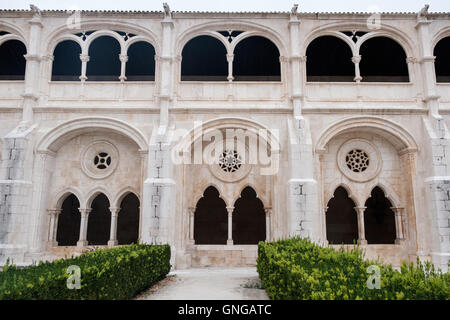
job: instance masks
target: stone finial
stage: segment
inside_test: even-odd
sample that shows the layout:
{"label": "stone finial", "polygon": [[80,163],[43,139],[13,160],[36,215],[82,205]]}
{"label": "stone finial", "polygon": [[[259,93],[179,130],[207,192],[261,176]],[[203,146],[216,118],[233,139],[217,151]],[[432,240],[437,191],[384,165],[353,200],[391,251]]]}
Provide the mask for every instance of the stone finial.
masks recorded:
{"label": "stone finial", "polygon": [[294,4],[291,10],[291,15],[296,15],[298,10],[298,4]]}
{"label": "stone finial", "polygon": [[167,18],[172,18],[172,14],[169,6],[167,3],[163,3],[164,13],[164,17]]}
{"label": "stone finial", "polygon": [[30,6],[31,11],[33,11],[33,13],[37,15],[41,15],[41,10],[36,6],[32,4],[28,5]]}
{"label": "stone finial", "polygon": [[426,18],[427,14],[428,14],[429,4],[427,4],[419,11],[418,15],[418,19],[422,19]]}

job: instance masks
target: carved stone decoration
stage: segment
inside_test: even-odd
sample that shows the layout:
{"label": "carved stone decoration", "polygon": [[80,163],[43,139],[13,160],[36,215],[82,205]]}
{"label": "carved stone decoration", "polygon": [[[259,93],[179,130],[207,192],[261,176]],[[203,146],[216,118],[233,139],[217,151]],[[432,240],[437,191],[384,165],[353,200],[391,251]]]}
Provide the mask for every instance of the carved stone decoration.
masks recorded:
{"label": "carved stone decoration", "polygon": [[351,180],[358,182],[366,182],[376,177],[380,172],[382,165],[381,155],[378,149],[369,141],[362,139],[353,139],[345,142],[340,148],[337,154],[337,163],[340,170],[345,176]]}
{"label": "carved stone decoration", "polygon": [[[249,158],[235,150],[224,149],[224,151],[218,155],[216,155],[217,158],[215,162],[209,166],[211,173],[220,180],[227,182],[236,182],[242,179],[248,175],[251,169],[251,165],[247,163]],[[248,153],[247,148],[244,152]]]}
{"label": "carved stone decoration", "polygon": [[89,145],[83,150],[81,158],[81,166],[84,173],[88,176],[94,179],[103,179],[111,175],[117,167],[119,160],[119,153],[116,147],[109,142],[100,140],[99,141],[95,141]]}

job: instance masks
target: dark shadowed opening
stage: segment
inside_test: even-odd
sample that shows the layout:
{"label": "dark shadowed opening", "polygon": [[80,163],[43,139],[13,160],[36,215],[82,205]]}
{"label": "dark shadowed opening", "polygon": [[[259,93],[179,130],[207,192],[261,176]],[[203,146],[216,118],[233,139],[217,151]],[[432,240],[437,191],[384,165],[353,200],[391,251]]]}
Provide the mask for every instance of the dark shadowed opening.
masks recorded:
{"label": "dark shadowed opening", "polygon": [[81,61],[80,59],[81,49],[78,43],[74,41],[70,40],[60,42],[56,47],[53,53],[54,57],[52,69],[52,81],[78,81],[81,74]]}
{"label": "dark shadowed opening", "polygon": [[106,245],[110,237],[110,232],[111,216],[109,208],[110,204],[108,198],[103,194],[99,194],[93,201],[91,206],[92,210],[89,214],[88,222],[87,235],[87,240],[89,245]]}
{"label": "dark shadowed opening", "polygon": [[194,38],[187,42],[182,51],[181,72],[181,81],[227,81],[228,71],[228,65],[226,57],[226,47],[217,39],[210,36],[203,35]]}
{"label": "dark shadowed opening", "polygon": [[24,55],[26,55],[26,47],[21,41],[17,40],[9,40],[0,45],[0,80],[24,80],[25,76],[25,72],[26,62]]}
{"label": "dark shadowed opening", "polygon": [[61,207],[62,211],[58,219],[57,231],[56,240],[58,242],[58,246],[75,246],[79,239],[81,216],[79,210],[80,205],[79,201],[75,195],[70,194],[63,202]]}
{"label": "dark shadowed opening", "polygon": [[258,36],[253,36],[244,39],[239,42],[234,49],[233,72],[234,81],[281,81],[280,54],[278,48],[273,42],[266,38]]}
{"label": "dark shadowed opening", "polygon": [[396,239],[395,218],[394,212],[390,209],[392,206],[391,202],[385,197],[383,190],[376,186],[371,192],[371,196],[365,203],[366,208],[364,214],[365,233],[368,244],[394,244]]}
{"label": "dark shadowed opening", "polygon": [[218,244],[222,245],[226,244],[227,240],[228,224],[227,225],[228,217],[225,202],[219,197],[219,193],[216,188],[210,186],[205,191],[202,198],[198,201],[195,212],[194,219],[194,234],[195,244]]}
{"label": "dark shadowed opening", "polygon": [[409,82],[408,70],[405,51],[403,49],[396,41],[386,37],[376,37],[367,40],[361,45],[360,52],[361,57],[360,66],[360,72],[363,82]]}
{"label": "dark shadowed opening", "polygon": [[250,187],[246,187],[241,193],[240,198],[236,201],[233,213],[233,223],[232,230],[233,236],[232,236],[234,244],[258,244],[259,241],[265,241],[266,237],[265,214],[264,206],[261,200],[257,198],[256,192]]}
{"label": "dark shadowed opening", "polygon": [[335,191],[333,196],[328,203],[328,208],[326,214],[326,225],[327,239],[330,244],[352,244],[357,242],[358,238],[358,229],[357,214],[354,208],[355,204],[348,195],[347,191],[342,187],[338,187]]}
{"label": "dark shadowed opening", "polygon": [[137,243],[139,235],[139,208],[140,202],[136,195],[130,192],[127,196],[125,196],[121,203],[118,217],[117,230],[117,239],[119,245],[126,244]]}
{"label": "dark shadowed opening", "polygon": [[87,64],[87,69],[86,74],[88,78],[88,81],[118,81],[119,79],[121,68],[121,63],[119,58],[120,52],[120,45],[117,40],[109,36],[103,36],[98,38],[97,38],[90,44],[89,51],[89,61]]}
{"label": "dark shadowed opening", "polygon": [[436,78],[437,82],[445,82],[450,83],[450,37],[447,37],[440,40],[436,45],[434,49],[435,62],[435,66]]}
{"label": "dark shadowed opening", "polygon": [[128,48],[127,56],[128,54],[128,60],[126,64],[126,76],[128,81],[155,81],[155,51],[154,47],[150,43],[142,41],[138,42],[134,43]]}
{"label": "dark shadowed opening", "polygon": [[332,36],[322,36],[313,40],[308,46],[306,52],[306,63],[307,81],[314,82],[350,82],[354,81],[355,73],[355,68],[352,59],[352,52],[348,44],[336,37]]}

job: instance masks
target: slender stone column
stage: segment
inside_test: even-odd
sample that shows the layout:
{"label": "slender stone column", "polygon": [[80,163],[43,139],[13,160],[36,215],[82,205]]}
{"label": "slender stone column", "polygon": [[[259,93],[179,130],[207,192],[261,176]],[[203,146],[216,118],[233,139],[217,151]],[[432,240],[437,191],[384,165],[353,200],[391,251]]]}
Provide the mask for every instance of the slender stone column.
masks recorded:
{"label": "slender stone column", "polygon": [[358,244],[365,245],[367,244],[367,241],[365,237],[364,218],[364,212],[366,208],[367,207],[356,207],[354,208],[357,212],[358,224],[358,233],[359,237],[358,240]]}
{"label": "slender stone column", "polygon": [[195,244],[194,233],[194,222],[195,212],[195,208],[191,207],[188,208],[189,220],[189,244]]}
{"label": "slender stone column", "polygon": [[402,216],[403,218],[403,212],[404,208],[392,207],[390,208],[394,211],[395,217],[396,237],[395,243],[398,244],[402,243],[405,238],[404,237]]}
{"label": "slender stone column", "polygon": [[266,240],[267,242],[271,240],[271,219],[272,209],[271,207],[267,207],[263,210],[265,210],[266,218]]}
{"label": "slender stone column", "polygon": [[232,206],[226,208],[228,213],[228,234],[227,245],[233,245],[232,232],[232,218],[234,207]]}
{"label": "slender stone column", "polygon": [[49,243],[52,247],[56,247],[58,244],[56,240],[58,222],[59,216],[62,211],[61,209],[47,209],[47,211],[50,216],[50,220],[49,237],[48,239]]}
{"label": "slender stone column", "polygon": [[234,80],[233,73],[233,66],[234,54],[227,54],[226,56],[228,64],[228,76],[227,78],[229,82],[232,82]]}
{"label": "slender stone column", "polygon": [[87,233],[88,221],[89,214],[92,210],[91,208],[85,209],[87,208],[81,208],[79,209],[81,216],[80,231],[79,240],[77,244],[78,247],[82,247],[88,245],[87,237]]}
{"label": "slender stone column", "polygon": [[82,67],[81,71],[80,80],[83,82],[87,80],[86,72],[87,68],[87,63],[89,60],[89,55],[85,54],[80,54],[80,59],[82,63]]}
{"label": "slender stone column", "polygon": [[122,83],[123,82],[127,79],[126,76],[126,63],[128,60],[128,56],[125,54],[119,54],[119,58],[121,62],[121,73],[119,77],[119,79]]}
{"label": "slender stone column", "polygon": [[117,234],[117,223],[119,211],[122,209],[118,207],[110,207],[111,217],[110,235],[110,239],[108,242],[108,246],[111,247],[118,245]]}
{"label": "slender stone column", "polygon": [[354,81],[359,82],[363,79],[362,78],[360,75],[360,71],[359,64],[361,60],[361,56],[359,55],[357,56],[353,56],[352,59],[351,59],[354,64],[355,70],[355,74]]}

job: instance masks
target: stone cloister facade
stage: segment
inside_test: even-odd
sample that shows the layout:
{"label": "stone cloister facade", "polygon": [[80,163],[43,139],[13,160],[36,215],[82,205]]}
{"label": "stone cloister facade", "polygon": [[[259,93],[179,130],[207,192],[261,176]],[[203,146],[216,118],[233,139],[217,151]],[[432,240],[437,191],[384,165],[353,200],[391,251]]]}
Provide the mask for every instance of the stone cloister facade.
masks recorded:
{"label": "stone cloister facade", "polygon": [[219,265],[255,265],[258,241],[269,241],[297,235],[328,245],[360,243],[368,257],[399,265],[403,261],[428,260],[447,271],[450,254],[450,120],[450,13],[429,13],[427,6],[418,13],[303,13],[294,6],[290,12],[264,13],[175,12],[165,5],[162,12],[42,11],[34,6],[29,10],[0,10],[0,264],[11,258],[17,265],[79,253],[91,247],[115,246],[138,241],[149,243],[169,243],[172,248],[172,265],[176,268]]}

